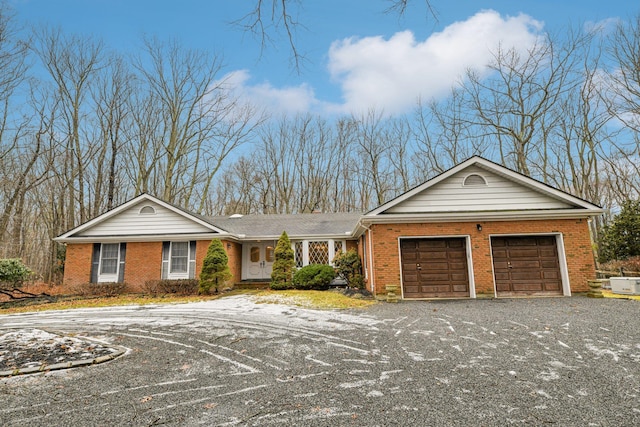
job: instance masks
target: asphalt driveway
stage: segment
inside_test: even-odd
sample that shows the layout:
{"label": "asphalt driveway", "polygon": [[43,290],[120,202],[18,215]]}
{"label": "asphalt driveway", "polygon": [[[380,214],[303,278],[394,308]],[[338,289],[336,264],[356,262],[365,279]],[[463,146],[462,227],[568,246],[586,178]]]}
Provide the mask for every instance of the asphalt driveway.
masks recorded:
{"label": "asphalt driveway", "polygon": [[9,426],[293,425],[302,426],[344,425],[489,426],[501,425],[640,426],[640,305],[637,301],[588,299],[583,297],[505,300],[382,303],[361,311],[315,311],[275,304],[254,304],[248,296],[237,296],[204,303],[168,306],[93,309],[0,316],[0,333],[20,329],[38,328],[50,332],[84,335],[128,349],[126,354],[112,361],[94,366],[0,379],[0,425]]}

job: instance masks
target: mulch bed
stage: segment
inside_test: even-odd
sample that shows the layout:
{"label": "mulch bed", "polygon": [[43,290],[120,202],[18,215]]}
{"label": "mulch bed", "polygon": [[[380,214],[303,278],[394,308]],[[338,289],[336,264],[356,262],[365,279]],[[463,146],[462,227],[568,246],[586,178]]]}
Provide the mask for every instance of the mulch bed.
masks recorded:
{"label": "mulch bed", "polygon": [[76,337],[62,336],[37,329],[13,331],[0,336],[0,371],[14,371],[18,369],[33,368],[45,368],[57,364],[87,360],[92,360],[102,356],[107,356],[118,352],[118,350],[82,337]]}

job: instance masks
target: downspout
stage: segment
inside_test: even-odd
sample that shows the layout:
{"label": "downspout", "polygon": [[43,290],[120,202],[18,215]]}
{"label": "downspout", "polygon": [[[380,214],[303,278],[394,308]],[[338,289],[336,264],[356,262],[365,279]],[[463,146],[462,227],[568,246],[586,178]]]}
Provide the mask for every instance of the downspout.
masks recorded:
{"label": "downspout", "polygon": [[368,249],[367,253],[369,260],[368,265],[369,267],[367,271],[369,275],[371,286],[371,292],[375,295],[374,267],[373,260],[373,253],[372,234],[372,230],[367,226],[363,224],[362,219],[360,219],[357,225],[363,228],[367,231],[367,239],[366,245],[367,243]]}
{"label": "downspout", "polygon": [[371,281],[372,293],[374,296],[376,295],[375,288],[374,272],[373,255],[372,235],[372,231],[369,227],[365,227],[368,233],[368,237],[369,253],[370,264],[369,262],[371,273]]}

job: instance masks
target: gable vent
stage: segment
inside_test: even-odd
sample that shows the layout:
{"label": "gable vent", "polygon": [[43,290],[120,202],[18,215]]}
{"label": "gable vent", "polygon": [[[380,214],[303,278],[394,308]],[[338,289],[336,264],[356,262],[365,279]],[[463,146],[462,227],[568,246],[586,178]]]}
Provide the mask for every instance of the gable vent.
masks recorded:
{"label": "gable vent", "polygon": [[485,178],[480,175],[476,174],[470,174],[464,179],[463,186],[482,186],[487,185]]}
{"label": "gable vent", "polygon": [[141,214],[145,214],[147,215],[156,213],[155,209],[151,206],[147,205],[147,206],[142,207],[139,212]]}

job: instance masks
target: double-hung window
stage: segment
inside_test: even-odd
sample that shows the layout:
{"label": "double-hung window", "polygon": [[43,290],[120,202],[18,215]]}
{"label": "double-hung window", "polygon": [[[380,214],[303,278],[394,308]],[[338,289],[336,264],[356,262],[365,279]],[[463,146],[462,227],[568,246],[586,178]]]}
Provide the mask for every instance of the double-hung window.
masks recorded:
{"label": "double-hung window", "polygon": [[126,243],[94,243],[93,248],[92,264],[90,281],[93,283],[118,282],[124,282],[125,255],[126,251]]}
{"label": "double-hung window", "polygon": [[195,259],[196,241],[182,241],[172,242],[163,242],[162,267],[162,279],[190,279],[195,278]]}

